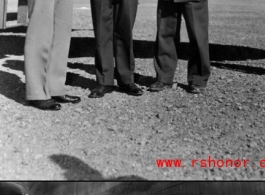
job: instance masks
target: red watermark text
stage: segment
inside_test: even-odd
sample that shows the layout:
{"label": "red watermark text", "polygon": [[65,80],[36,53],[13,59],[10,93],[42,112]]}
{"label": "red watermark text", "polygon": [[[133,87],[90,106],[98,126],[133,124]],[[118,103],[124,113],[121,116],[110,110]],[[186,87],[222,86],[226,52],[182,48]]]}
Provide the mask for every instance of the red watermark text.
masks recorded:
{"label": "red watermark text", "polygon": [[[203,159],[192,159],[191,162],[191,167],[195,167],[198,166],[202,168],[221,168],[225,167],[230,168],[234,168],[247,167],[248,164],[250,164],[250,160],[248,159],[215,159],[210,156],[207,157],[209,158]],[[156,166],[159,168],[184,168],[185,166],[183,163],[182,159],[156,159]],[[261,168],[265,168],[265,159],[261,159],[259,162],[259,165]],[[253,164],[252,167],[254,166]]]}

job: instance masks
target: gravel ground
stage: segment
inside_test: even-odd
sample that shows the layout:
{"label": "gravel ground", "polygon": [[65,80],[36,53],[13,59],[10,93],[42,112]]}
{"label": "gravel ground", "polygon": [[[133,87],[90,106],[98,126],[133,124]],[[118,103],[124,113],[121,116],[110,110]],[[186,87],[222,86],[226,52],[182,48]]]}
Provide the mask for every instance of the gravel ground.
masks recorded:
{"label": "gravel ground", "polygon": [[[94,70],[94,38],[89,3],[84,0],[75,0],[72,40],[69,58],[67,81],[67,93],[78,95],[83,99],[78,105],[65,104],[59,112],[42,111],[29,106],[25,100],[25,89],[23,69],[23,50],[25,35],[25,28],[10,29],[0,32],[0,148],[1,152],[0,163],[0,179],[39,180],[59,180],[91,179],[96,180],[111,179],[184,180],[188,179],[209,180],[234,180],[265,179],[265,173],[258,161],[265,158],[264,150],[265,144],[265,67],[265,4],[264,0],[242,0],[209,0],[210,20],[210,49],[212,72],[206,95],[193,95],[186,92],[188,40],[184,21],[182,31],[182,39],[179,64],[175,76],[173,89],[157,93],[147,91],[148,86],[154,81],[155,74],[152,61],[154,40],[156,31],[156,0],[141,0],[134,30],[136,66],[135,81],[146,92],[140,97],[133,97],[116,91],[100,99],[88,99],[88,94],[96,86]],[[215,167],[203,168],[198,165],[191,166],[191,159],[204,159],[209,156],[214,159],[250,159],[246,167],[219,168]],[[157,168],[156,159],[170,159],[182,159],[183,168]]]}

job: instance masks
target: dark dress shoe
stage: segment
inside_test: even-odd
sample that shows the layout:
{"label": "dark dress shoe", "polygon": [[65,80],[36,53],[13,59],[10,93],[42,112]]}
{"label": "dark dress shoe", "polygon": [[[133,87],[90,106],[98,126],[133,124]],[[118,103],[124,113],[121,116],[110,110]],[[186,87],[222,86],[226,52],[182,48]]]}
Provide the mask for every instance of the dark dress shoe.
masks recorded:
{"label": "dark dress shoe", "polygon": [[204,94],[206,91],[206,87],[204,87],[193,85],[189,85],[188,90],[187,88],[187,92],[195,94]]}
{"label": "dark dress shoe", "polygon": [[61,109],[61,105],[58,103],[56,103],[53,99],[50,99],[46,100],[31,100],[29,101],[29,105],[30,105],[34,107],[38,108],[42,110],[59,110]]}
{"label": "dark dress shoe", "polygon": [[165,89],[169,89],[172,88],[172,84],[164,83],[160,81],[158,81],[156,82],[150,86],[149,90],[153,92],[156,92],[161,91]]}
{"label": "dark dress shoe", "polygon": [[98,85],[95,89],[94,88],[88,97],[91,98],[99,98],[103,97],[106,93],[111,93],[113,90],[114,92],[115,86],[107,85]]}
{"label": "dark dress shoe", "polygon": [[62,96],[53,96],[52,99],[53,99],[57,102],[64,103],[79,103],[81,100],[81,98],[77,96],[64,95]]}
{"label": "dark dress shoe", "polygon": [[142,89],[140,89],[135,83],[131,83],[129,84],[123,85],[119,87],[119,90],[122,92],[124,92],[130,95],[139,96],[141,96],[143,93]]}

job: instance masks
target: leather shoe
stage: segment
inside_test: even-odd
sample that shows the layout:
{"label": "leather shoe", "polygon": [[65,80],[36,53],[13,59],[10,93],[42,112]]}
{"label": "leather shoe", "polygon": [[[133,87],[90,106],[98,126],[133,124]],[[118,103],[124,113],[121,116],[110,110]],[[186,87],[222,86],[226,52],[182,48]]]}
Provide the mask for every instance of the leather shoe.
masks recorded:
{"label": "leather shoe", "polygon": [[137,96],[141,96],[143,93],[142,89],[140,89],[135,83],[131,83],[129,84],[123,85],[119,87],[120,91],[123,92],[128,93],[126,94]]}
{"label": "leather shoe", "polygon": [[34,107],[38,108],[42,110],[59,110],[61,109],[61,105],[58,103],[56,103],[53,99],[50,99],[46,100],[31,100],[29,101],[29,105],[30,105]]}
{"label": "leather shoe", "polygon": [[99,98],[103,97],[106,93],[111,93],[115,88],[115,86],[107,85],[99,85],[93,90],[92,91],[88,97],[91,98]]}
{"label": "leather shoe", "polygon": [[189,85],[189,87],[187,91],[190,93],[197,94],[204,94],[206,91],[206,87],[203,87],[195,85]]}
{"label": "leather shoe", "polygon": [[156,92],[161,91],[165,89],[169,89],[172,88],[172,84],[164,83],[160,81],[158,81],[156,82],[150,86],[149,90],[153,92]]}
{"label": "leather shoe", "polygon": [[77,96],[64,95],[62,96],[53,96],[52,99],[53,99],[57,102],[64,103],[79,103],[81,100],[81,98]]}

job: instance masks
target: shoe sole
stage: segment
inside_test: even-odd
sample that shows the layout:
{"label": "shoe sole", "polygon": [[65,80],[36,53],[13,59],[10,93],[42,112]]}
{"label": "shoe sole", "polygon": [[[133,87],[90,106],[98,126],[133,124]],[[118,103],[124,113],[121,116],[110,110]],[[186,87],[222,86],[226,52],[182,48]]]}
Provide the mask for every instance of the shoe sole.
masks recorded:
{"label": "shoe sole", "polygon": [[40,107],[33,105],[29,105],[40,110],[47,111],[57,111],[61,110],[61,107],[57,109],[41,108]]}
{"label": "shoe sole", "polygon": [[68,101],[66,102],[54,100],[58,103],[70,103],[75,104],[81,102],[81,100],[75,101]]}
{"label": "shoe sole", "polygon": [[41,110],[48,111],[57,111],[61,109],[62,108],[60,104],[59,103],[60,107],[58,108],[43,108],[34,104],[30,103],[27,104],[30,106]]}

